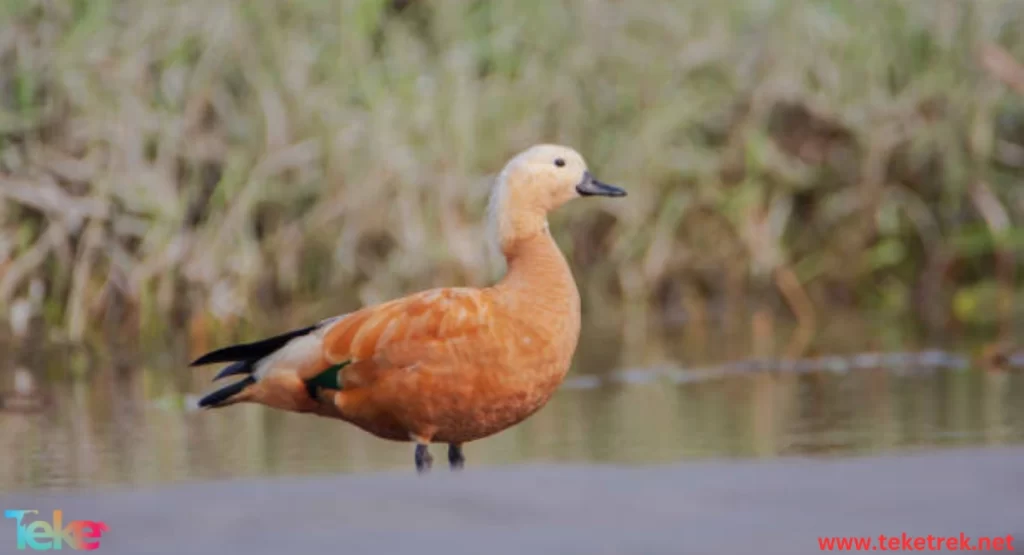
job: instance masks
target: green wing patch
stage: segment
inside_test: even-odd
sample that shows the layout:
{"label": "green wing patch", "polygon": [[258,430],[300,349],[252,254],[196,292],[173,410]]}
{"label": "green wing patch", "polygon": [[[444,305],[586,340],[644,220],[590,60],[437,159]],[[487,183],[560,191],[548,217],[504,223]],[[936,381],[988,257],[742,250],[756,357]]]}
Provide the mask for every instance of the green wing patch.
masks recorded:
{"label": "green wing patch", "polygon": [[339,371],[352,361],[345,361],[331,366],[326,369],[309,380],[305,382],[308,391],[311,397],[316,397],[315,393],[318,388],[341,390]]}

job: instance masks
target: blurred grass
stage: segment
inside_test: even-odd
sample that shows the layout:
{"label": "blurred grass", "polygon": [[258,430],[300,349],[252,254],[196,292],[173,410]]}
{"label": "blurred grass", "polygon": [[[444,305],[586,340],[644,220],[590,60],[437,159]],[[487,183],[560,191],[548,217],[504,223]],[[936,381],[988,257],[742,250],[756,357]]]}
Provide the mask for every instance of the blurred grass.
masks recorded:
{"label": "blurred grass", "polygon": [[501,271],[482,238],[480,220],[491,178],[511,154],[535,142],[552,141],[577,146],[602,178],[630,189],[629,202],[583,203],[555,217],[554,231],[569,255],[589,308],[685,322],[751,308],[790,313],[812,332],[826,309],[882,310],[936,326],[1012,319],[1024,227],[1024,68],[1024,5],[1011,1],[706,1],[524,0],[516,2],[351,0],[241,1],[7,0],[0,4],[0,306],[16,329],[33,320],[76,341],[102,324],[116,337],[129,328],[233,326],[236,321],[303,305],[305,316],[324,316],[429,286],[486,283]]}

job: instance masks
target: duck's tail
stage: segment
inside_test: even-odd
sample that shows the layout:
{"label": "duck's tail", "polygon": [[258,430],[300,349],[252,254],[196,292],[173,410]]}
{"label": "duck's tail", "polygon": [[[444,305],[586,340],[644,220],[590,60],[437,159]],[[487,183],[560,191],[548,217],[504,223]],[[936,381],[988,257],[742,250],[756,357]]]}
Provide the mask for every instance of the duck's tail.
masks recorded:
{"label": "duck's tail", "polygon": [[262,371],[271,367],[275,353],[281,353],[296,340],[310,334],[321,325],[315,325],[255,342],[230,346],[205,354],[191,363],[192,367],[224,362],[233,362],[214,377],[214,381],[230,376],[244,374],[244,378],[228,385],[222,387],[204,396],[197,405],[202,408],[218,408],[246,400],[246,395],[261,378]]}

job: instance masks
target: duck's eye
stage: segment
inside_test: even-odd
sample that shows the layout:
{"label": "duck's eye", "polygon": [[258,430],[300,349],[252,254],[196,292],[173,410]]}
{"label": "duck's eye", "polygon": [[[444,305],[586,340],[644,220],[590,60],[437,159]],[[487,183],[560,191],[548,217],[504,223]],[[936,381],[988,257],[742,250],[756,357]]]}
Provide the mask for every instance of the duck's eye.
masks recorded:
{"label": "duck's eye", "polygon": [[555,159],[554,164],[558,167],[564,167],[565,165],[565,160],[562,158],[559,158]]}

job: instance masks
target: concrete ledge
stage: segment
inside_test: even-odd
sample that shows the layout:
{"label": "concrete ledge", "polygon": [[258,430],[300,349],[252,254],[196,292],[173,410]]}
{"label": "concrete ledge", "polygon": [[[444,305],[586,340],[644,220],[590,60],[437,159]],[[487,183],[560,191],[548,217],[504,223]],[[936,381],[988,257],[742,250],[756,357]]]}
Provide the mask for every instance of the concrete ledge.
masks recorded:
{"label": "concrete ledge", "polygon": [[[1024,552],[1024,448],[1004,448],[947,450],[847,459],[788,459],[697,462],[657,467],[541,466],[471,469],[454,476],[442,467],[422,480],[411,472],[193,483],[110,491],[26,492],[5,496],[2,508],[38,509],[48,519],[51,509],[62,509],[66,519],[102,520],[112,528],[96,553],[133,555],[338,553],[343,555],[397,553],[434,554],[613,553],[818,554],[818,536],[887,535],[1003,536],[1013,533]],[[15,547],[14,521],[0,522],[0,541],[4,552]]]}

